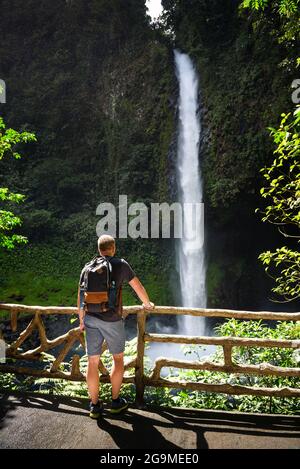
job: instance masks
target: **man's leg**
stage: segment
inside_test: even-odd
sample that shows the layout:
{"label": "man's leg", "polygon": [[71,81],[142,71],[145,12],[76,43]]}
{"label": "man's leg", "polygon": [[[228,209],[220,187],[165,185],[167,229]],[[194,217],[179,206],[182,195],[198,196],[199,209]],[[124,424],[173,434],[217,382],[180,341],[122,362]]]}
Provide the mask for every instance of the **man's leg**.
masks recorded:
{"label": "man's leg", "polygon": [[95,317],[86,314],[84,318],[84,323],[86,334],[86,349],[88,357],[88,363],[87,376],[86,378],[90,397],[92,404],[97,404],[99,397],[99,370],[98,370],[101,351],[102,344],[104,339],[102,334],[99,328],[99,319]]}
{"label": "man's leg", "polygon": [[119,397],[120,389],[122,384],[124,372],[124,360],[125,340],[126,338],[124,324],[124,319],[119,321],[105,323],[104,320],[101,327],[101,331],[107,343],[109,350],[113,357],[113,364],[110,375],[110,379],[112,386],[112,396],[111,413],[119,413],[127,408],[128,406],[126,399]]}
{"label": "man's leg", "polygon": [[91,400],[93,404],[97,404],[99,397],[99,369],[98,369],[100,357],[99,355],[93,355],[88,357],[87,382],[90,399]]}
{"label": "man's leg", "polygon": [[121,354],[117,354],[113,355],[113,364],[110,375],[110,378],[112,386],[112,399],[116,399],[119,397],[120,389],[122,384],[124,372],[124,353],[119,353]]}

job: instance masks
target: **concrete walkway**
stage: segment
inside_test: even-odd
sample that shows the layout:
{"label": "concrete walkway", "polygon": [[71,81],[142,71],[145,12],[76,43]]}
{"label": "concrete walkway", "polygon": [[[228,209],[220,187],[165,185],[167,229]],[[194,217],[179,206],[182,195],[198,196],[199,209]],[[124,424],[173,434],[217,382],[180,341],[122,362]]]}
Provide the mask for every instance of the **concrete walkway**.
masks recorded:
{"label": "concrete walkway", "polygon": [[16,394],[0,394],[0,448],[56,448],[147,449],[165,449],[222,448],[244,449],[249,448],[300,448],[300,416],[265,415],[233,413],[221,411],[211,411],[162,408],[157,409],[139,410],[131,407],[122,415],[112,416],[106,411],[98,422],[87,417],[87,400],[83,399],[33,394],[20,395]]}

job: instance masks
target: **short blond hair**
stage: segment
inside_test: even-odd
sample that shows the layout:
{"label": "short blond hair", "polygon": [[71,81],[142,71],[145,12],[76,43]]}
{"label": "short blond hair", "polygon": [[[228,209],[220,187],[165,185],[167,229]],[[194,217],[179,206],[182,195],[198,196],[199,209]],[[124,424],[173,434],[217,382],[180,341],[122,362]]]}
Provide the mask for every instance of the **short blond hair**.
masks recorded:
{"label": "short blond hair", "polygon": [[104,252],[112,250],[114,247],[115,249],[115,240],[112,236],[108,235],[101,235],[98,239],[98,248],[99,252]]}

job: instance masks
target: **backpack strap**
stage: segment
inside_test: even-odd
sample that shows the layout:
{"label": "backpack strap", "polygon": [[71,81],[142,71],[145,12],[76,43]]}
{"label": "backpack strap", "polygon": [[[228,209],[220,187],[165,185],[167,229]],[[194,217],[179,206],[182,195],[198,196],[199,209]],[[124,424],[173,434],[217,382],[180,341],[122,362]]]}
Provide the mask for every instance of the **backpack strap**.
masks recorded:
{"label": "backpack strap", "polygon": [[85,293],[87,291],[88,275],[93,266],[96,264],[97,260],[99,257],[97,254],[93,259],[86,264],[83,270],[84,270],[84,274],[82,287],[83,287]]}
{"label": "backpack strap", "polygon": [[112,266],[109,260],[105,258],[107,263],[107,287],[108,291],[111,285],[112,270]]}

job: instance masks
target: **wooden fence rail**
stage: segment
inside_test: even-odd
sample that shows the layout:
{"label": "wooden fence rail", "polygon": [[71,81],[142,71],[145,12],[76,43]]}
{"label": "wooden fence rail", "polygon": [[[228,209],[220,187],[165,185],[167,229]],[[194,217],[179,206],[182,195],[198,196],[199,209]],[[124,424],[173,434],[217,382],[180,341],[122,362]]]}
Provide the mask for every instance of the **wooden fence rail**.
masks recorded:
{"label": "wooden fence rail", "polygon": [[[124,308],[124,316],[131,314],[137,314],[137,356],[125,363],[125,370],[135,369],[134,374],[124,377],[124,383],[135,383],[136,389],[136,401],[142,405],[145,386],[180,388],[210,392],[241,395],[256,395],[286,397],[300,397],[300,389],[287,387],[277,388],[258,387],[226,384],[210,384],[199,382],[188,382],[165,379],[160,376],[162,367],[169,367],[220,372],[231,374],[247,374],[289,377],[300,377],[300,368],[282,367],[266,363],[255,365],[234,363],[231,350],[235,347],[266,347],[300,349],[300,340],[286,340],[233,337],[196,337],[176,335],[150,334],[146,332],[146,319],[149,314],[191,315],[201,317],[213,317],[260,320],[287,321],[300,321],[300,313],[255,312],[213,309],[188,308],[157,306],[152,312],[147,312],[140,306],[129,306]],[[28,366],[18,366],[14,364],[0,364],[0,371],[34,376],[65,379],[75,381],[85,381],[85,376],[80,369],[80,358],[78,354],[74,354],[70,363],[70,372],[61,370],[61,364],[76,342],[84,346],[84,335],[77,326],[61,336],[51,340],[47,338],[42,316],[57,314],[65,314],[70,315],[78,313],[75,307],[48,307],[7,304],[1,303],[0,311],[8,311],[10,315],[11,330],[16,332],[20,314],[33,316],[27,327],[21,332],[14,342],[8,345],[6,351],[6,357],[18,360],[41,360],[44,353],[58,346],[62,347],[49,369],[38,370]],[[187,344],[202,344],[219,346],[223,347],[223,363],[215,363],[209,360],[195,361],[189,361],[170,359],[162,357],[157,358],[150,376],[145,376],[144,367],[145,346],[147,342],[157,342]],[[32,350],[22,351],[21,346],[34,330],[38,331],[40,344]],[[109,383],[109,372],[101,360],[99,363],[100,381]],[[104,344],[102,352],[106,349],[106,344]]]}

